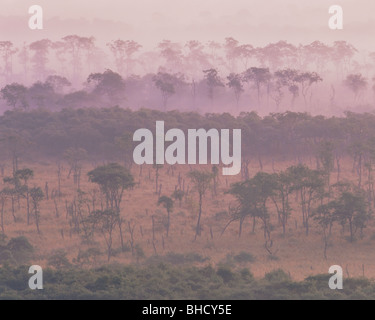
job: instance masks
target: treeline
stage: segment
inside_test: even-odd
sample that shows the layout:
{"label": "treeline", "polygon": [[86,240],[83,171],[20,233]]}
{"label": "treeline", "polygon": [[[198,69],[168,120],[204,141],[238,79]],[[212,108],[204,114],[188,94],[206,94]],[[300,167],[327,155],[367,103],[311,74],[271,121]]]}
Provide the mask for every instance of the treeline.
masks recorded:
{"label": "treeline", "polygon": [[342,159],[349,156],[352,160],[353,169],[358,175],[358,179],[362,178],[368,165],[372,163],[375,152],[375,115],[369,113],[359,114],[349,112],[343,117],[312,116],[306,113],[298,113],[290,112],[270,114],[264,117],[259,116],[254,112],[242,113],[237,118],[227,113],[201,115],[192,112],[184,113],[176,111],[164,112],[145,109],[134,111],[114,107],[110,108],[64,109],[58,112],[53,112],[43,109],[28,111],[9,111],[0,117],[1,153],[1,162],[12,161],[16,163],[19,159],[48,157],[52,159],[60,159],[68,149],[82,149],[88,160],[127,161],[132,162],[133,143],[132,136],[137,129],[146,128],[155,131],[155,121],[160,120],[165,122],[166,129],[179,128],[185,132],[189,129],[199,128],[234,129],[242,129],[242,139],[243,175],[248,178],[248,164],[256,159],[262,171],[264,159],[269,159],[273,162],[289,160],[299,163],[306,163],[318,169],[322,167],[321,153],[332,153],[332,169],[337,175],[336,179],[339,180]]}
{"label": "treeline", "polygon": [[361,188],[351,182],[339,182],[332,185],[329,183],[330,167],[326,166],[321,170],[314,170],[302,165],[296,165],[278,173],[272,173],[258,172],[253,178],[233,184],[228,192],[236,198],[236,204],[229,209],[231,217],[223,231],[233,222],[239,221],[239,236],[241,236],[243,223],[247,219],[253,219],[253,234],[257,222],[261,223],[264,235],[265,247],[272,260],[279,250],[273,246],[274,240],[271,234],[275,229],[275,220],[282,228],[282,232],[285,237],[288,222],[292,212],[297,212],[300,216],[300,220],[307,236],[309,235],[312,225],[316,225],[323,236],[324,244],[324,258],[327,259],[327,247],[333,243],[333,228],[337,226],[342,228],[342,235],[348,229],[349,235],[346,239],[352,243],[359,232],[359,238],[363,238],[363,230],[367,227],[372,215],[372,208],[374,204],[374,189],[372,185],[373,178],[371,172],[365,188]]}
{"label": "treeline", "polygon": [[[241,100],[245,100],[246,110],[250,109],[259,111],[268,110],[280,111],[284,105],[289,110],[313,110],[312,108],[318,106],[317,101],[322,95],[326,96],[325,92],[313,90],[316,85],[324,80],[318,73],[288,68],[271,72],[269,68],[257,67],[251,67],[239,73],[231,73],[224,77],[214,68],[202,70],[203,77],[198,81],[189,82],[186,75],[182,73],[170,73],[163,71],[142,76],[132,76],[124,78],[119,74],[109,69],[103,72],[90,74],[84,83],[84,88],[76,91],[69,80],[63,76],[55,75],[48,76],[45,81],[38,81],[29,86],[15,82],[7,84],[0,90],[0,96],[7,109],[24,109],[47,108],[54,111],[69,108],[112,106],[118,105],[137,109],[145,105],[153,109],[168,110],[170,106],[177,107],[182,110],[198,110],[205,106],[204,110],[210,110],[225,105],[230,106],[232,113],[245,109],[240,107]],[[364,104],[363,97],[369,85],[369,80],[361,74],[349,74],[341,84],[346,91],[350,91],[353,96],[348,97],[353,105]],[[331,111],[338,111],[338,102],[334,87],[332,86],[329,100],[324,101],[324,105],[330,107]],[[365,102],[370,105],[371,101]]]}
{"label": "treeline", "polygon": [[[135,41],[118,39],[107,44],[110,57],[106,58],[106,53],[95,45],[95,38],[70,35],[56,42],[44,38],[17,49],[11,41],[0,41],[0,52],[3,58],[0,62],[3,78],[1,96],[7,108],[25,108],[46,107],[57,111],[65,107],[91,107],[120,105],[139,109],[145,105],[149,108],[165,110],[173,106],[183,110],[213,110],[214,107],[235,112],[248,109],[260,111],[305,110],[313,111],[323,106],[321,112],[330,110],[334,113],[341,112],[340,106],[349,100],[352,105],[361,105],[368,109],[373,101],[374,79],[371,75],[373,64],[364,64],[356,57],[358,50],[352,45],[344,41],[337,41],[331,46],[318,41],[309,44],[297,46],[283,41],[256,48],[250,44],[242,44],[232,38],[226,38],[224,43],[211,42],[206,45],[196,41],[189,41],[184,45],[166,40],[159,43],[155,51],[141,52],[142,46]],[[19,74],[15,74],[12,60],[17,53],[20,63]],[[366,53],[368,61],[374,61],[375,53]],[[318,88],[318,83],[325,81],[323,88]]]}
{"label": "treeline", "polygon": [[0,269],[0,299],[4,300],[23,299],[41,300],[66,299],[109,299],[136,300],[141,299],[170,300],[176,299],[199,300],[265,300],[285,300],[296,299],[309,300],[313,299],[336,300],[358,300],[375,299],[375,286],[374,282],[364,278],[354,278],[344,279],[344,290],[331,290],[328,286],[329,275],[323,275],[311,276],[300,282],[293,281],[288,274],[281,270],[277,270],[267,273],[263,279],[255,280],[249,269],[235,270],[224,266],[216,268],[210,266],[204,267],[176,267],[166,264],[159,264],[147,266],[107,266],[96,269],[84,270],[75,268],[55,269],[43,269],[43,290],[29,290],[28,285],[29,276],[27,267],[12,268],[7,265]]}
{"label": "treeline", "polygon": [[[105,47],[98,47],[94,37],[84,37],[77,35],[68,35],[57,41],[42,39],[30,43],[24,42],[20,47],[8,40],[0,41],[2,76],[6,83],[16,80],[21,82],[43,81],[50,75],[58,74],[67,78],[75,83],[82,82],[84,74],[100,71],[108,66],[122,76],[127,77],[134,74],[142,75],[150,73],[155,73],[160,69],[170,72],[181,72],[185,71],[191,80],[198,80],[203,77],[201,71],[205,69],[216,68],[229,73],[247,69],[253,65],[269,68],[273,72],[280,68],[289,68],[293,66],[305,70],[314,70],[320,73],[326,73],[330,68],[341,76],[354,69],[360,69],[365,70],[369,66],[360,63],[356,56],[358,50],[351,44],[345,41],[336,41],[331,45],[316,41],[309,44],[296,45],[283,41],[268,44],[262,47],[257,47],[249,43],[242,43],[231,37],[225,38],[223,42],[210,41],[206,43],[192,40],[182,43],[164,40],[156,44],[155,48],[148,51],[143,49],[143,45],[133,40],[115,39],[108,42]],[[369,61],[374,61],[374,52],[365,53]]]}

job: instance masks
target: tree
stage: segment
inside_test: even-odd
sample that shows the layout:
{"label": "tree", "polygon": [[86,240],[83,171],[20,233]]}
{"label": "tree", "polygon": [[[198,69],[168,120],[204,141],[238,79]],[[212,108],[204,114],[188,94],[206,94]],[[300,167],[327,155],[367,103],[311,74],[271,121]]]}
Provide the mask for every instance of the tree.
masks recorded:
{"label": "tree", "polygon": [[170,40],[164,40],[158,44],[158,48],[160,52],[160,55],[164,58],[166,63],[165,64],[166,69],[170,72],[178,70],[181,71],[182,61],[182,57],[183,57],[181,45],[178,43],[171,42]]}
{"label": "tree", "polygon": [[241,95],[243,92],[244,91],[242,83],[242,77],[238,74],[231,73],[227,78],[228,80],[227,86],[233,90],[235,96],[236,102],[237,108],[238,106]]}
{"label": "tree", "polygon": [[264,235],[266,242],[271,240],[271,235],[270,214],[268,210],[267,205],[268,200],[270,200],[274,193],[275,187],[275,175],[262,172],[258,172],[250,181],[251,191],[255,193],[255,197],[253,199],[254,212],[255,216],[261,219],[263,223],[264,231]]}
{"label": "tree", "polygon": [[124,251],[125,247],[122,232],[122,220],[120,216],[120,206],[122,199],[124,191],[134,186],[134,180],[132,175],[127,169],[120,165],[116,163],[110,163],[110,164],[98,167],[88,173],[89,179],[90,181],[99,185],[101,192],[105,195],[106,201],[106,209],[116,213],[118,218],[118,224],[120,231],[121,244]]}
{"label": "tree", "polygon": [[16,83],[11,83],[13,84],[7,85],[1,89],[0,94],[1,92],[2,99],[6,100],[7,105],[15,109],[15,108],[20,107],[26,109],[28,106],[27,99],[26,94],[27,96],[27,88],[24,86],[20,84]]}
{"label": "tree", "polygon": [[242,63],[244,69],[247,70],[250,59],[255,55],[255,51],[254,47],[250,44],[246,44],[238,46],[237,50],[239,59]]}
{"label": "tree", "polygon": [[26,201],[27,217],[27,223],[29,226],[30,222],[30,190],[28,184],[28,180],[34,176],[34,171],[28,168],[24,168],[16,171],[14,176],[15,176],[16,181],[21,180],[23,181],[23,185],[18,185],[20,184],[18,183],[15,184],[20,186],[17,187],[18,191],[21,196],[25,197]]}
{"label": "tree", "polygon": [[213,165],[211,170],[212,174],[213,182],[213,190],[215,197],[217,194],[217,188],[219,172],[219,168],[215,165]]}
{"label": "tree", "polygon": [[277,110],[278,111],[282,101],[284,94],[283,89],[286,85],[282,76],[282,74],[275,72],[272,76],[269,86],[269,87],[270,98],[275,102]]}
{"label": "tree", "polygon": [[4,217],[5,205],[7,200],[7,196],[3,189],[2,191],[1,189],[0,194],[0,223],[2,235],[1,236],[3,240],[5,236],[5,230]]}
{"label": "tree", "polygon": [[297,75],[295,79],[301,86],[301,90],[300,90],[304,99],[304,102],[306,106],[307,104],[307,93],[311,90],[311,86],[315,83],[317,83],[324,80],[315,72],[302,72]]}
{"label": "tree", "polygon": [[353,103],[356,103],[358,98],[363,91],[367,88],[368,83],[367,78],[364,77],[360,74],[349,74],[344,81],[344,85],[350,89],[353,93],[354,95],[354,99]]}
{"label": "tree", "polygon": [[197,237],[201,235],[201,226],[200,224],[202,212],[202,208],[203,198],[207,190],[211,184],[211,182],[213,178],[212,173],[203,171],[193,170],[188,173],[188,176],[194,185],[195,188],[199,196],[199,211],[197,223],[195,237],[195,241]]}
{"label": "tree", "polygon": [[68,258],[67,257],[67,252],[63,249],[59,249],[55,251],[48,257],[47,264],[52,267],[57,269],[58,270],[65,270],[71,266],[71,264]]}
{"label": "tree", "polygon": [[63,157],[66,160],[70,167],[68,175],[68,179],[73,171],[74,186],[75,185],[79,190],[80,184],[80,177],[81,173],[82,163],[87,157],[87,152],[85,149],[81,148],[69,148],[64,151]]}
{"label": "tree", "polygon": [[263,68],[265,65],[270,67],[272,71],[274,71],[281,66],[291,67],[292,65],[296,63],[297,57],[297,48],[293,45],[284,41],[280,41],[276,43],[271,43],[263,48],[257,48],[255,53]]}
{"label": "tree", "polygon": [[173,192],[172,197],[173,198],[177,201],[178,199],[179,203],[180,208],[182,204],[182,200],[185,194],[183,190],[179,189],[177,189]]}
{"label": "tree", "polygon": [[152,79],[155,85],[161,92],[164,110],[166,109],[169,98],[176,93],[176,88],[184,84],[184,76],[181,74],[171,74],[163,72],[158,72]]}
{"label": "tree", "polygon": [[39,40],[34,42],[29,45],[30,50],[34,51],[34,55],[31,59],[34,65],[34,72],[36,76],[37,79],[43,81],[45,78],[47,70],[48,56],[49,50],[52,44],[52,42],[48,39],[42,39],[44,40]]}
{"label": "tree", "polygon": [[326,71],[325,68],[328,62],[329,62],[329,58],[332,52],[332,48],[331,48],[325,44],[319,41],[315,41],[310,44],[303,46],[302,50],[305,56],[305,60],[306,65],[310,64],[310,63],[315,65],[315,70],[322,74]]}
{"label": "tree", "polygon": [[219,56],[218,52],[222,47],[223,46],[219,43],[215,41],[209,41],[207,44],[207,45],[210,50],[209,58],[210,60],[211,65],[217,65],[220,63],[225,63],[221,60],[224,60]]}
{"label": "tree", "polygon": [[100,189],[106,198],[106,208],[115,210],[116,212],[120,212],[120,206],[122,199],[124,191],[134,186],[134,180],[132,175],[127,169],[120,165],[116,163],[110,163],[110,164],[98,167],[88,173],[89,179],[90,181],[99,185]]}
{"label": "tree", "polygon": [[115,144],[120,153],[121,160],[124,162],[124,166],[129,170],[130,170],[133,163],[132,151],[133,149],[133,143],[132,134],[127,132],[121,136],[116,138],[115,140]]}
{"label": "tree", "polygon": [[52,104],[55,97],[55,93],[53,87],[47,82],[41,82],[39,81],[35,83],[28,89],[28,95],[30,99],[30,103],[33,102],[33,103],[36,107],[41,108],[48,106],[48,107],[52,107]]}
{"label": "tree", "polygon": [[312,170],[302,164],[297,166],[293,166],[287,169],[288,173],[293,180],[293,190],[299,192],[301,209],[302,212],[303,224],[306,230],[306,235],[310,234],[309,233],[309,221],[311,214],[314,201],[320,199],[324,193],[324,180],[320,171],[316,170]]}
{"label": "tree", "polygon": [[92,58],[93,52],[95,48],[95,37],[81,37],[77,35],[68,35],[61,39],[63,40],[62,47],[64,51],[70,54],[71,58],[70,63],[72,67],[72,74],[71,78],[74,83],[78,81],[80,73],[81,74],[83,53],[86,52],[85,62],[87,61],[89,73],[90,71],[90,65]]}
{"label": "tree", "polygon": [[173,210],[174,204],[173,200],[170,197],[166,196],[161,196],[158,201],[158,205],[163,205],[164,207],[167,211],[167,224],[166,228],[167,236],[168,237],[170,225],[170,214]]}
{"label": "tree", "polygon": [[366,225],[366,224],[370,217],[365,197],[362,191],[358,190],[356,191],[343,191],[335,202],[332,203],[334,209],[334,214],[342,225],[349,224],[350,238],[350,242],[354,242],[354,237],[355,231],[358,227],[361,231],[361,234]]}
{"label": "tree", "polygon": [[133,56],[142,46],[136,42],[132,40],[128,40],[124,41],[125,40],[118,39],[106,44],[108,45],[114,57],[117,70],[119,74],[124,75],[126,70],[126,76],[130,76],[132,71],[132,67],[134,63]]}
{"label": "tree", "polygon": [[327,185],[329,188],[330,184],[330,174],[334,167],[334,155],[333,150],[334,152],[334,146],[332,142],[328,141],[324,141],[319,145],[318,150],[318,157],[321,163],[322,163],[324,175],[326,176]]}
{"label": "tree", "polygon": [[64,96],[60,103],[65,107],[76,108],[81,108],[87,106],[91,106],[93,102],[93,98],[88,92],[83,90],[78,90],[80,91],[75,91],[71,93],[64,95]]}
{"label": "tree", "polygon": [[297,70],[293,69],[282,69],[284,70],[280,70],[276,71],[274,75],[278,80],[280,87],[286,87],[291,94],[292,96],[291,106],[293,107],[294,105],[295,99],[298,97],[299,93],[298,81],[299,73]]}
{"label": "tree", "polygon": [[10,81],[13,74],[12,58],[15,53],[17,53],[18,49],[16,49],[11,41],[0,41],[0,53],[2,57],[3,61],[3,74],[7,83]]}
{"label": "tree", "polygon": [[214,89],[217,87],[224,87],[224,85],[221,79],[218,74],[218,72],[216,69],[210,68],[212,69],[203,70],[204,76],[208,89],[208,95],[210,99],[212,104],[213,104],[214,96]]}
{"label": "tree", "polygon": [[71,83],[64,77],[57,75],[51,75],[49,76],[48,76],[45,82],[50,86],[51,86],[56,93],[60,93],[60,94],[64,92],[64,88],[67,87],[71,86]]}
{"label": "tree", "polygon": [[51,46],[55,53],[55,56],[59,64],[59,72],[61,76],[67,76],[69,72],[68,73],[68,69],[67,62],[71,62],[72,61],[68,61],[67,54],[66,45],[64,41],[55,41],[57,42],[53,42]]}
{"label": "tree", "polygon": [[253,217],[253,230],[255,226],[255,219],[258,218],[262,221],[265,241],[265,246],[268,252],[272,245],[270,215],[267,204],[269,200],[271,200],[274,195],[275,189],[275,175],[262,172],[258,172],[253,178],[245,181],[236,183],[232,185],[229,191],[230,194],[234,195],[238,203],[238,207],[234,211],[234,215],[233,215],[225,228],[232,222],[238,220],[240,221],[240,234],[242,229],[242,223],[247,216]]}
{"label": "tree", "polygon": [[345,41],[335,41],[330,51],[331,57],[332,60],[336,67],[337,75],[338,78],[341,73],[342,79],[344,75],[346,73],[347,73],[351,63],[351,60],[355,54],[358,50],[352,45],[349,43]]}
{"label": "tree", "polygon": [[35,220],[35,222],[38,234],[40,234],[40,230],[39,226],[40,222],[40,203],[43,199],[44,198],[44,194],[41,188],[39,187],[34,187],[30,189],[30,195],[33,207],[33,211]]}
{"label": "tree", "polygon": [[327,250],[329,243],[330,238],[331,236],[331,232],[332,226],[334,222],[337,218],[335,215],[334,209],[336,205],[336,201],[332,201],[327,204],[323,204],[319,206],[313,211],[312,216],[317,222],[322,229],[323,230],[324,250],[324,258],[327,259]]}
{"label": "tree", "polygon": [[120,218],[119,212],[115,210],[111,209],[107,209],[102,211],[100,210],[95,211],[90,214],[89,219],[91,220],[93,227],[101,232],[105,240],[107,248],[107,261],[109,262],[112,255],[113,238],[113,234],[115,227],[119,224]]}
{"label": "tree", "polygon": [[159,186],[159,170],[164,167],[163,166],[162,164],[153,164],[153,168],[155,169],[155,194],[158,194]]}
{"label": "tree", "polygon": [[261,68],[254,67],[247,69],[243,74],[243,78],[245,82],[248,82],[253,83],[256,88],[257,92],[258,105],[260,105],[261,87],[267,85],[269,82],[271,78],[271,74],[269,70],[269,68]]}
{"label": "tree", "polygon": [[20,62],[23,66],[24,80],[25,83],[27,83],[29,70],[29,63],[30,59],[29,54],[29,48],[26,43],[27,42],[24,42],[18,56]]}
{"label": "tree", "polygon": [[5,150],[11,160],[12,164],[12,172],[13,176],[16,171],[18,170],[18,166],[20,161],[20,157],[28,151],[28,147],[32,144],[30,140],[28,140],[26,136],[14,131],[10,131],[8,132],[3,132],[0,138],[0,142],[2,145],[3,150]]}
{"label": "tree", "polygon": [[210,66],[209,59],[207,55],[204,51],[204,49],[205,49],[203,44],[196,40],[189,40],[185,45],[188,49],[188,53],[187,53],[185,58],[187,71],[190,73],[193,80],[198,78],[202,69],[203,68],[207,68],[205,67]]}
{"label": "tree", "polygon": [[276,175],[275,176],[275,180],[274,191],[271,196],[271,200],[272,199],[276,207],[278,213],[279,219],[282,225],[283,231],[283,235],[285,235],[287,222],[292,210],[290,203],[289,198],[293,191],[293,181],[291,176],[288,171],[283,171]]}
{"label": "tree", "polygon": [[235,39],[231,37],[227,37],[226,39],[225,37],[225,43],[223,47],[224,47],[225,51],[225,57],[229,64],[228,68],[230,72],[235,72],[237,59],[238,59],[240,55],[239,52],[239,42]]}
{"label": "tree", "polygon": [[88,85],[93,83],[94,87],[92,92],[99,97],[106,96],[111,103],[116,104],[122,101],[125,97],[125,82],[119,74],[108,69],[103,73],[96,73],[90,74],[87,80]]}

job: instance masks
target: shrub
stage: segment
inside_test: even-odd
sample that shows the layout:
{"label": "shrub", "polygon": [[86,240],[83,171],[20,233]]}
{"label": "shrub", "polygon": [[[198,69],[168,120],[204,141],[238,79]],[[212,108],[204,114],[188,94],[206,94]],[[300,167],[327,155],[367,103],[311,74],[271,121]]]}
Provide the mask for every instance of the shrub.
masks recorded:
{"label": "shrub", "polygon": [[270,282],[280,282],[289,281],[291,280],[290,276],[281,269],[277,269],[266,274],[264,278],[266,280]]}
{"label": "shrub", "polygon": [[164,262],[176,265],[184,264],[201,263],[205,262],[206,261],[210,259],[208,257],[204,257],[197,253],[192,252],[192,253],[183,254],[171,252],[169,253],[168,253],[164,256],[157,256],[152,257],[147,260],[148,263],[155,263]]}
{"label": "shrub", "polygon": [[13,265],[19,265],[26,264],[30,259],[34,250],[33,246],[29,242],[27,238],[23,236],[10,239],[7,245],[0,247],[0,263],[2,264],[7,263]]}
{"label": "shrub", "polygon": [[234,274],[229,267],[225,266],[222,266],[218,268],[217,274],[222,278],[224,282],[228,282],[233,280],[234,278]]}
{"label": "shrub", "polygon": [[234,260],[239,263],[253,262],[255,261],[255,257],[251,254],[243,251],[237,255],[233,257]]}
{"label": "shrub", "polygon": [[71,266],[71,264],[66,256],[67,256],[67,252],[66,251],[62,249],[59,249],[55,251],[48,257],[47,264],[52,267],[58,269],[62,269],[67,268]]}

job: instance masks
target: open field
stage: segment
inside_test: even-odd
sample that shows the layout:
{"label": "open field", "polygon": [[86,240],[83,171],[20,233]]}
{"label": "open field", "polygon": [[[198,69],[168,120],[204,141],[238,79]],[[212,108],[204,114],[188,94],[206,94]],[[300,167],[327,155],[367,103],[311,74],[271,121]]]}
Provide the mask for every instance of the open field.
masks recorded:
{"label": "open field", "polygon": [[[179,173],[188,195],[183,200],[180,208],[177,200],[171,216],[170,232],[167,238],[165,228],[166,210],[157,204],[158,196],[155,192],[155,170],[150,166],[144,166],[140,175],[139,167],[133,166],[132,171],[136,184],[133,190],[126,190],[121,206],[121,217],[125,220],[123,231],[127,248],[126,252],[121,252],[120,238],[117,229],[114,233],[113,256],[109,262],[122,264],[137,263],[148,263],[158,255],[161,261],[180,263],[182,259],[175,255],[175,260],[171,260],[171,253],[188,256],[194,253],[199,255],[197,259],[192,259],[192,265],[227,265],[238,268],[248,267],[256,278],[260,278],[270,271],[281,268],[295,280],[301,280],[312,275],[328,273],[328,268],[332,265],[337,264],[343,267],[346,276],[375,278],[375,256],[373,252],[375,225],[371,219],[361,239],[359,236],[353,244],[347,240],[347,230],[343,235],[341,227],[334,226],[333,235],[327,253],[328,259],[324,260],[322,235],[319,228],[313,223],[309,236],[305,235],[299,210],[294,210],[288,222],[286,235],[282,236],[282,229],[277,220],[277,216],[271,214],[273,249],[273,256],[266,251],[261,223],[257,223],[254,234],[252,231],[252,219],[245,220],[241,237],[238,234],[238,221],[231,224],[222,236],[221,232],[229,220],[226,210],[234,200],[232,196],[224,193],[232,183],[239,180],[241,176],[227,177],[220,176],[217,197],[209,189],[203,201],[202,234],[194,241],[198,204],[198,198],[186,176],[190,166],[181,166],[168,170],[167,165],[160,170],[159,183],[163,185],[161,195],[171,195],[178,184]],[[100,248],[101,254],[82,267],[98,266],[107,263],[105,243],[100,233],[95,234],[92,240],[88,243],[83,242],[82,235],[74,232],[65,206],[73,202],[77,195],[72,176],[68,177],[68,166],[64,165],[62,169],[61,188],[62,196],[41,201],[40,236],[33,222],[28,226],[26,222],[26,214],[25,201],[21,200],[16,210],[17,223],[13,222],[9,202],[5,207],[5,232],[8,239],[18,236],[25,236],[36,249],[31,263],[47,266],[48,257],[59,249],[64,249],[70,262],[76,263],[78,253],[94,247]],[[57,167],[56,163],[21,163],[20,168],[27,167],[34,170],[34,178],[29,181],[30,186],[44,186],[48,181],[49,193],[54,193],[57,187]],[[95,167],[87,162],[82,169],[80,186],[86,200],[83,210],[86,214],[93,208],[92,195],[97,186],[88,181],[87,172]],[[348,158],[343,164],[342,178],[357,179],[352,175],[350,162]],[[132,255],[130,247],[131,238],[127,222],[134,229],[133,238],[134,244],[142,253]],[[260,170],[257,161],[252,161],[249,167],[251,177]],[[272,172],[271,160],[264,162],[264,171]],[[276,169],[284,169],[292,163],[282,163]],[[251,254],[251,259],[246,254],[244,260],[239,258],[240,253]],[[96,206],[100,206],[100,198],[97,191]],[[5,175],[10,175],[10,167],[5,167]],[[154,242],[153,239],[152,216],[154,216]],[[336,180],[335,171],[331,173],[331,179]]]}

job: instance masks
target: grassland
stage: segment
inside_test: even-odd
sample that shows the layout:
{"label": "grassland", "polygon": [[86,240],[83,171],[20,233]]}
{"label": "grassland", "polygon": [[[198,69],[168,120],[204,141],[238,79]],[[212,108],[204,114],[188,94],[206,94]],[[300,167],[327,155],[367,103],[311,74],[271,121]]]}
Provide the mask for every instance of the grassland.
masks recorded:
{"label": "grassland", "polygon": [[[120,238],[117,230],[114,235],[114,255],[109,263],[128,264],[148,264],[154,261],[163,261],[175,264],[190,264],[198,266],[220,266],[225,265],[236,269],[248,268],[257,279],[276,269],[282,269],[294,280],[301,280],[317,274],[327,274],[330,266],[336,264],[342,266],[346,277],[361,277],[375,278],[375,256],[373,252],[375,223],[371,220],[362,237],[357,237],[354,243],[347,241],[347,234],[341,227],[335,226],[328,250],[328,260],[324,259],[322,234],[318,227],[314,225],[309,236],[305,235],[299,210],[294,210],[289,220],[286,235],[282,236],[282,228],[278,224],[276,215],[272,217],[273,256],[266,252],[261,224],[257,223],[253,234],[252,220],[246,220],[241,237],[238,232],[238,223],[232,223],[223,235],[220,235],[229,218],[227,211],[234,199],[225,192],[232,182],[238,181],[240,177],[219,177],[219,187],[217,197],[209,189],[203,201],[202,235],[194,241],[198,204],[198,198],[186,176],[190,166],[181,166],[168,170],[167,166],[160,170],[159,183],[163,185],[161,194],[171,195],[178,183],[179,173],[184,182],[185,190],[190,190],[180,206],[177,201],[171,216],[171,225],[168,238],[165,231],[166,211],[162,206],[157,206],[158,196],[155,192],[155,170],[150,166],[144,166],[140,176],[140,168],[133,166],[132,171],[136,184],[133,190],[126,190],[121,207],[121,217],[125,220],[124,231],[127,250],[123,252],[120,247]],[[34,224],[27,225],[25,201],[21,200],[16,207],[17,223],[13,221],[8,202],[5,207],[5,232],[8,239],[24,235],[36,249],[30,263],[47,267],[49,258],[58,250],[65,252],[70,263],[78,265],[84,268],[95,267],[107,264],[105,242],[99,232],[89,243],[83,241],[82,236],[72,231],[66,211],[66,205],[77,199],[77,192],[72,177],[68,177],[69,168],[65,164],[62,171],[61,188],[62,196],[41,201],[41,234],[39,235]],[[50,193],[57,189],[57,166],[54,162],[21,163],[20,167],[28,167],[34,170],[34,177],[28,184],[43,187],[47,181]],[[88,181],[87,172],[97,165],[86,163],[82,169],[80,189],[85,192],[85,206],[92,207],[92,195],[97,186]],[[77,260],[78,256],[91,248],[97,248],[101,252],[84,262]],[[350,162],[346,161],[343,167],[342,178],[355,179],[351,172]],[[133,240],[137,249],[133,255],[130,249],[130,233],[128,229],[128,222],[134,227]],[[257,173],[259,169],[255,161],[250,164],[250,175]],[[271,161],[265,161],[264,170],[272,172]],[[282,163],[276,169],[285,169],[290,163]],[[97,191],[96,207],[100,205],[100,198]],[[10,167],[6,167],[4,175],[10,175]],[[154,216],[154,234],[152,230],[152,216]],[[334,171],[331,178],[336,179]]]}

